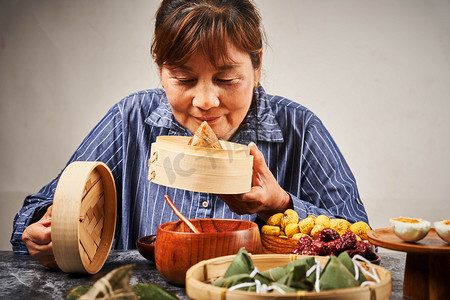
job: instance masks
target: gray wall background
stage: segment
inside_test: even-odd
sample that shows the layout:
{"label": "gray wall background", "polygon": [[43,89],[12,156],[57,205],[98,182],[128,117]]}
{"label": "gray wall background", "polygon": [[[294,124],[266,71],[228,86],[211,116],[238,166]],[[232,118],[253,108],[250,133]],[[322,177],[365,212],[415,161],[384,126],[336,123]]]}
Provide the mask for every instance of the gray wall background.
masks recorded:
{"label": "gray wall background", "polygon": [[[450,217],[449,143],[450,83],[450,0],[346,0],[334,1],[258,0],[257,4],[262,15],[269,45],[264,51],[262,83],[268,93],[283,95],[306,106],[320,117],[335,139],[353,171],[373,228],[386,227],[390,217],[404,216],[421,217],[432,221]],[[160,86],[159,76],[149,54],[154,17],[159,1],[135,0],[60,1],[0,0],[0,250],[9,250],[13,219],[26,195],[36,192],[58,174],[81,141],[112,105],[133,91]]]}

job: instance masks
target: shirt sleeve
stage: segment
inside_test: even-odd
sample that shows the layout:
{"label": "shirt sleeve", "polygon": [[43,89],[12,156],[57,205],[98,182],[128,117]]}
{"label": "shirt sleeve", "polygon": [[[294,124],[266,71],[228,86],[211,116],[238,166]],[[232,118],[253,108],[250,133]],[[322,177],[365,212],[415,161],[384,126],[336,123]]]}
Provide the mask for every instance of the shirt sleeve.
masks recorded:
{"label": "shirt sleeve", "polygon": [[[123,132],[121,107],[119,103],[109,110],[107,114],[102,119],[86,137],[70,159],[67,165],[74,161],[103,161],[110,169],[116,182],[116,187],[121,188],[117,181],[121,179],[122,148],[122,136]],[[22,234],[26,227],[40,219],[45,213],[47,209],[53,202],[53,198],[61,172],[55,179],[41,189],[38,193],[27,196],[20,211],[16,215],[13,222],[13,232],[10,240],[14,253],[19,254],[27,254],[28,250],[22,240]]]}
{"label": "shirt sleeve", "polygon": [[319,119],[314,114],[305,125],[303,135],[303,147],[301,161],[301,181],[300,196],[290,194],[295,210],[299,212],[299,216],[303,218],[310,214],[317,215],[323,214],[335,218],[343,218],[351,222],[363,221],[368,223],[368,219],[363,205],[359,198],[359,195],[355,179],[348,165],[332,137]]}

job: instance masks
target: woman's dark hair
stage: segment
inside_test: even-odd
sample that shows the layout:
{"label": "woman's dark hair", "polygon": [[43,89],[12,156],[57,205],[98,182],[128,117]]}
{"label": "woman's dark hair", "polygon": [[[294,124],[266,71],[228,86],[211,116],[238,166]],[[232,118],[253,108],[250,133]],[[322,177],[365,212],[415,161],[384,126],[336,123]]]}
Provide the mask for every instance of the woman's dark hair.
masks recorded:
{"label": "woman's dark hair", "polygon": [[254,68],[258,68],[261,63],[259,52],[263,46],[263,33],[260,22],[260,16],[254,4],[249,0],[163,0],[156,14],[155,29],[151,52],[156,64],[160,67],[164,64],[173,67],[178,67],[185,64],[190,57],[197,51],[202,51],[210,60],[213,66],[217,67],[221,63],[228,62],[227,43],[231,42],[236,48],[249,54]]}

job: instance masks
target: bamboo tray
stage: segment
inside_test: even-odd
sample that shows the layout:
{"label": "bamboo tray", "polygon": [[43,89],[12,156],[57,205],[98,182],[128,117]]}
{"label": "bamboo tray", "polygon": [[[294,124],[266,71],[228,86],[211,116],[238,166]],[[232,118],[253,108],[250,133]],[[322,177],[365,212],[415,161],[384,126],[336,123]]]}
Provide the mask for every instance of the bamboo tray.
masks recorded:
{"label": "bamboo tray", "polygon": [[[208,283],[212,280],[222,277],[236,255],[230,255],[208,260],[202,261],[191,267],[186,274],[186,291],[189,298],[196,299],[218,299],[223,300],[228,299],[233,300],[256,299],[331,299],[337,300],[352,299],[389,299],[391,292],[391,275],[389,271],[377,265],[373,265],[381,282],[369,286],[332,290],[317,292],[308,292],[300,291],[296,293],[287,293],[283,295],[274,293],[258,294],[254,292],[233,290],[228,292],[228,289],[214,286]],[[303,258],[308,256],[284,254],[268,254],[250,255],[254,264],[261,272],[272,268],[285,265],[291,261]],[[315,256],[320,262],[324,266],[328,259],[328,257]]]}
{"label": "bamboo tray", "polygon": [[250,191],[252,174],[253,160],[248,147],[240,144],[224,141],[219,141],[224,149],[214,149],[187,145],[190,137],[180,136],[159,136],[151,147],[151,156],[149,160],[149,170],[148,179],[157,184],[175,188],[199,192],[222,194],[233,194],[244,193]]}
{"label": "bamboo tray", "polygon": [[95,274],[101,269],[109,253],[114,235],[116,220],[116,193],[114,179],[107,165],[101,162],[72,162],[62,173],[55,191],[52,214],[52,239],[54,256],[57,264],[62,271],[69,273],[84,273]]}

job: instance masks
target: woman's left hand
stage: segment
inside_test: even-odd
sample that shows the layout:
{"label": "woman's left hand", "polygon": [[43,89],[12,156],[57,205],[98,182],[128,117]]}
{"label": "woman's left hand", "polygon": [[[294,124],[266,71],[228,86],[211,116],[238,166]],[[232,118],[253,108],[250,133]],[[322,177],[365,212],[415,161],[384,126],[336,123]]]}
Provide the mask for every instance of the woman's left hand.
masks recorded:
{"label": "woman's left hand", "polygon": [[253,157],[253,166],[252,185],[251,189],[248,193],[231,195],[219,195],[224,202],[226,202],[232,211],[240,215],[257,213],[263,220],[267,220],[273,213],[283,212],[287,209],[292,207],[292,202],[287,192],[282,189],[271,172],[266,163],[263,155],[253,142],[249,144],[250,149],[250,153]]}

